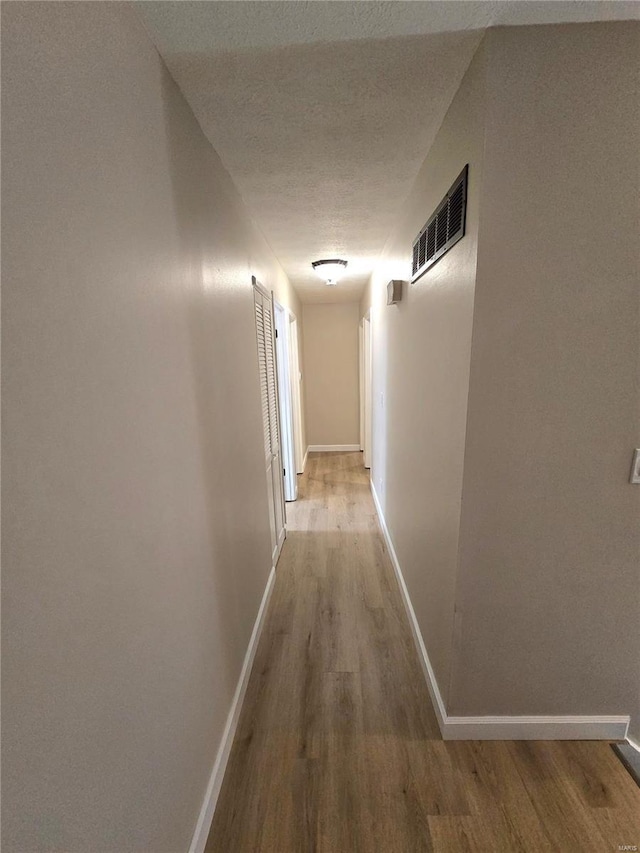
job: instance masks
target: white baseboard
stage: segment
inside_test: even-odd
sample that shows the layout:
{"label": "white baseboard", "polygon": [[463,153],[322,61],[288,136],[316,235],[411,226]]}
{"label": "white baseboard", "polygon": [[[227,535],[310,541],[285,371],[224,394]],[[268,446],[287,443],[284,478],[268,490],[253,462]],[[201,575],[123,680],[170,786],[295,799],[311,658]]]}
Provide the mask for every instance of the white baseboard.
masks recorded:
{"label": "white baseboard", "polygon": [[456,717],[450,716],[446,718],[443,736],[445,740],[612,740],[624,740],[629,722],[629,716],[508,716]]}
{"label": "white baseboard", "polygon": [[373,478],[370,482],[371,490],[378,517],[387,548],[397,579],[417,650],[440,730],[444,739],[444,729],[447,716],[445,707],[433,669],[431,665],[400,566],[394,546],[389,533],[378,496],[373,483]]}
{"label": "white baseboard", "polygon": [[633,748],[637,751],[640,752],[640,742],[637,741],[632,737],[627,734],[626,739],[627,743]]}
{"label": "white baseboard", "polygon": [[448,716],[415,614],[397,556],[374,485],[371,480],[371,491],[386,545],[398,582],[439,727],[444,740],[553,740],[557,739],[622,740],[626,738],[630,718],[626,716],[490,716],[470,717]]}
{"label": "white baseboard", "polygon": [[306,468],[306,465],[309,451],[309,447],[307,446],[302,462],[302,470],[297,472],[299,474],[303,474]]}
{"label": "white baseboard", "polygon": [[190,847],[188,853],[204,853],[205,848],[236,730],[240,714],[268,605],[275,581],[275,568],[272,567],[265,589],[248,646],[240,676],[221,740]]}
{"label": "white baseboard", "polygon": [[348,445],[309,445],[308,452],[319,452],[350,451],[356,451],[360,450],[360,446],[357,444],[350,444]]}

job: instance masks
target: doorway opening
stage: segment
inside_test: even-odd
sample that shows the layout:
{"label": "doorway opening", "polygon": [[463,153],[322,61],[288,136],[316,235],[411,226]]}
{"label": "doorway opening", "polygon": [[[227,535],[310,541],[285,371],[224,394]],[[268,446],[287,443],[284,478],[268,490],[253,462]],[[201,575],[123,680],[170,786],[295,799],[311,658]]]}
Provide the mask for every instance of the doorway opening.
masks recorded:
{"label": "doorway opening", "polygon": [[277,374],[280,422],[281,426],[280,435],[282,454],[284,485],[284,499],[288,502],[297,500],[297,474],[302,473],[303,459],[302,443],[300,378],[298,346],[297,321],[294,314],[274,300],[274,315],[275,319]]}
{"label": "doorway opening", "polygon": [[304,473],[305,454],[306,450],[303,439],[302,404],[302,392],[301,387],[302,375],[300,365],[298,320],[289,310],[289,344],[290,382],[291,382],[295,455],[296,470],[298,474]]}
{"label": "doorway opening", "polygon": [[372,340],[370,312],[367,313],[360,322],[359,333],[360,424],[360,448],[363,452],[363,463],[366,470],[371,468],[372,403]]}

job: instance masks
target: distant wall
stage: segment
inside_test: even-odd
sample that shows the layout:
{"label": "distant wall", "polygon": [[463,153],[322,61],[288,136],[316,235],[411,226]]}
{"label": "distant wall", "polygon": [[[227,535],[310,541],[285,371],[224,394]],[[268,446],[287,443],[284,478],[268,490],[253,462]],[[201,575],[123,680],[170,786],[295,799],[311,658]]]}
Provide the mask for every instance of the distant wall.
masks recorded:
{"label": "distant wall", "polygon": [[358,350],[359,308],[357,303],[331,303],[327,304],[303,304],[303,325],[306,425],[308,445],[332,445],[359,444],[359,395]]}

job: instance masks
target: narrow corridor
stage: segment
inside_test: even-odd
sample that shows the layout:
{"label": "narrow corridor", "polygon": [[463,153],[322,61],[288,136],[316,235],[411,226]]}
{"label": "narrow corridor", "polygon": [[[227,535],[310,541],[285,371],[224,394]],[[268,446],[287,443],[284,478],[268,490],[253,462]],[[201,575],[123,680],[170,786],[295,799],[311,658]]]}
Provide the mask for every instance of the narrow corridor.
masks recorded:
{"label": "narrow corridor", "polygon": [[355,853],[407,853],[411,851],[606,851],[640,837],[640,792],[605,742],[442,742],[390,561],[385,550],[360,453],[311,453],[299,486],[299,501],[288,505],[288,535],[277,569],[276,582],[206,850],[210,853]]}
{"label": "narrow corridor", "polygon": [[1,853],[540,853],[589,853],[640,849],[640,791],[610,745],[618,737],[640,757],[640,418],[638,274],[640,220],[639,3],[517,0],[252,2],[14,2],[0,3],[2,102],[2,635]]}

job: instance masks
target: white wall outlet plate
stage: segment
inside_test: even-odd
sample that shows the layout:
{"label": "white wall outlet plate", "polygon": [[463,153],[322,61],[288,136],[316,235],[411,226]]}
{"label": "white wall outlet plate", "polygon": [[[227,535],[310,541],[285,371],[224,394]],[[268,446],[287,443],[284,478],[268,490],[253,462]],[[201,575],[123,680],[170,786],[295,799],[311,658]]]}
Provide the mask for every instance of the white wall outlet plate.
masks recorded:
{"label": "white wall outlet plate", "polygon": [[633,484],[640,484],[640,448],[636,448],[634,452],[631,472],[630,481]]}

